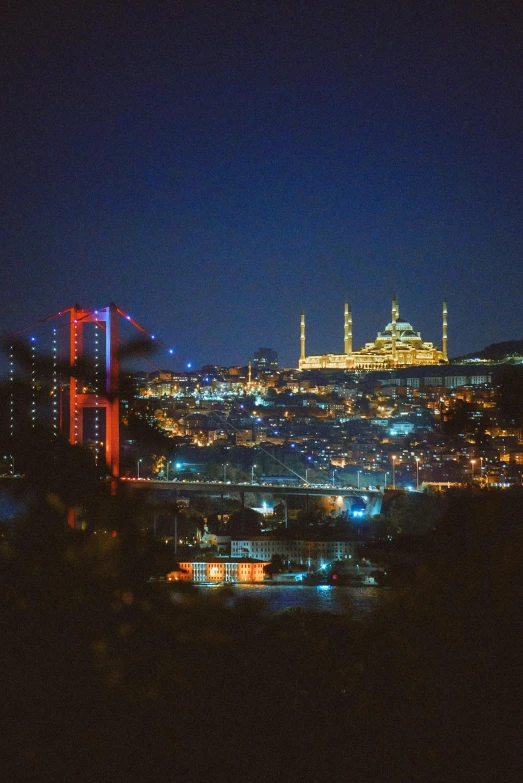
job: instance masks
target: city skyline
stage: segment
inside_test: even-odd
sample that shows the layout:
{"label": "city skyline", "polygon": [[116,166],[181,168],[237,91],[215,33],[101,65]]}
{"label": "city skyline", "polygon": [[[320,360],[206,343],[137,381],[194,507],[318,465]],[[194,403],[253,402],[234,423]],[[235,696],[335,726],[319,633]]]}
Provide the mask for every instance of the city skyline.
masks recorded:
{"label": "city skyline", "polygon": [[[154,327],[148,329],[138,325],[140,330],[146,335],[148,335],[157,341],[156,353],[153,354],[161,365],[167,370],[173,370],[177,371],[188,370],[194,370],[203,366],[212,364],[225,367],[246,366],[250,364],[255,367],[257,363],[256,355],[261,351],[269,351],[274,352],[278,358],[279,352],[278,345],[282,343],[283,339],[288,343],[287,336],[283,337],[275,337],[276,347],[257,348],[253,347],[247,356],[240,356],[237,361],[228,361],[230,362],[219,361],[214,357],[207,355],[200,362],[196,361],[192,358],[196,353],[184,355],[181,351],[174,348],[170,348],[167,343],[163,340],[163,335],[152,333],[157,331]],[[352,304],[345,302],[345,316],[339,314],[332,309],[329,314],[328,323],[328,332],[332,339],[332,343],[326,346],[322,346],[322,351],[317,350],[318,358],[322,355],[337,354],[341,356],[346,352],[346,331],[345,334],[345,340],[342,332],[342,327],[346,330],[347,324],[346,320],[347,314],[346,310],[349,306],[351,317],[351,341],[354,347],[355,352],[363,350],[366,346],[373,345],[372,335],[364,335],[360,338],[361,328],[354,331]],[[35,340],[40,344],[40,339],[36,337],[29,337],[30,334],[37,334],[39,329],[47,323],[61,315],[63,316],[68,313],[70,308],[63,308],[59,313],[51,314],[47,313],[40,319],[34,319],[30,318],[25,324],[19,323],[19,329],[1,336],[5,339],[8,337],[15,337],[22,340]],[[300,343],[301,341],[297,335],[299,327],[303,335],[303,318],[305,311],[302,307],[301,314],[297,314],[300,319],[294,326],[295,359],[287,363],[280,362],[278,366],[299,369],[301,349]],[[314,352],[309,351],[309,343],[318,346],[319,341],[316,334],[312,334],[312,340],[309,329],[310,324],[307,317],[307,354],[310,355]],[[448,362],[460,357],[457,351],[452,352],[453,340],[452,329],[451,331],[450,342],[451,348],[448,354]],[[430,341],[435,347],[442,342],[442,325],[440,320],[439,328],[441,333],[435,337],[435,339]],[[7,372],[7,367],[5,355],[3,359],[0,356],[0,366],[2,375]],[[487,346],[487,343],[483,345],[474,345],[471,353],[480,351]],[[84,308],[86,312],[95,313],[99,311],[95,308]],[[367,312],[363,314],[362,322],[366,322],[370,316]],[[135,317],[127,315],[127,319],[131,320],[135,323]],[[387,320],[386,311],[385,310],[381,321]],[[322,323],[321,321],[314,325],[315,328],[321,327]],[[380,326],[379,320],[373,329],[376,333],[376,327]],[[290,348],[287,352],[291,357],[293,352]],[[130,339],[130,334],[123,340],[122,344],[128,339]],[[39,348],[45,352],[46,348],[41,345]],[[145,324],[150,320],[145,315]],[[442,306],[447,307],[446,299]],[[451,312],[451,325],[454,316]],[[398,361],[398,366],[402,366],[401,361]],[[403,315],[401,315],[401,321],[404,321]],[[495,341],[490,341],[488,345],[490,345]],[[403,314],[404,308],[402,306],[401,310]],[[419,319],[423,322],[423,316]],[[355,333],[357,338],[352,337]],[[443,351],[446,353],[446,346]],[[362,313],[357,313],[360,317]],[[420,335],[421,331],[416,333]],[[333,335],[336,330],[337,334]],[[264,342],[269,343],[266,339]],[[424,319],[428,322],[428,318]],[[191,359],[187,358],[191,355]],[[397,295],[395,295],[397,302]],[[369,343],[369,336],[371,339]],[[304,367],[301,369],[308,369]],[[126,315],[121,311],[124,316]]]}
{"label": "city skyline", "polygon": [[362,345],[383,321],[383,302],[398,290],[404,313],[430,341],[440,342],[439,304],[446,295],[449,305],[449,357],[467,353],[493,342],[521,338],[522,176],[520,95],[523,86],[520,48],[521,10],[419,2],[386,9],[378,1],[352,8],[347,3],[238,5],[228,1],[218,4],[197,2],[186,7],[160,2],[123,10],[99,1],[54,13],[41,9],[4,11],[2,29],[6,71],[2,92],[4,152],[1,282],[6,295],[0,315],[0,335],[78,302],[86,308],[118,302],[175,348],[180,360],[172,366],[246,363],[260,344],[277,349],[282,365],[297,366],[296,323],[303,308],[307,311],[311,353],[341,349],[334,302],[349,300],[355,313],[354,345]]}

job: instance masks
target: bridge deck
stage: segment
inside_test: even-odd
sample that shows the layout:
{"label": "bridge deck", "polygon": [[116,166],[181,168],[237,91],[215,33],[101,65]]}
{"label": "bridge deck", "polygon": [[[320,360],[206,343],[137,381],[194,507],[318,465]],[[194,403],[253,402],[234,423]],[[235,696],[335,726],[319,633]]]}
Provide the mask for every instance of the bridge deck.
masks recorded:
{"label": "bridge deck", "polygon": [[383,491],[376,489],[357,488],[349,486],[311,485],[278,485],[228,482],[176,481],[141,479],[124,479],[125,483],[141,489],[170,490],[178,490],[206,492],[210,494],[241,493],[324,496],[360,497],[364,499],[383,497]]}

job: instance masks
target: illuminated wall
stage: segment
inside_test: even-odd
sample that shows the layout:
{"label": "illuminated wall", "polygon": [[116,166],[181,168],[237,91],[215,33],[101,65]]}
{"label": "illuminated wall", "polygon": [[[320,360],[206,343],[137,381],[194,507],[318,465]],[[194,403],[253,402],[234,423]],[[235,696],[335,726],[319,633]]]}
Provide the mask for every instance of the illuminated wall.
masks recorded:
{"label": "illuminated wall", "polygon": [[197,561],[180,563],[180,571],[174,571],[167,577],[169,581],[181,581],[198,583],[243,582],[262,582],[264,578],[264,567],[269,561],[254,562],[250,561],[231,561],[221,560],[208,562]]}

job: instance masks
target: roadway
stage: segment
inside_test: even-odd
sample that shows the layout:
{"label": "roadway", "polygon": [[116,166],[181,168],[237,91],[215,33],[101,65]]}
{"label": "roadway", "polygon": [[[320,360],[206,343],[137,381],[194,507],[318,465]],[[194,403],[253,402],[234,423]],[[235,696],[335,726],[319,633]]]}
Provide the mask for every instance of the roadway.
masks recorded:
{"label": "roadway", "polygon": [[[375,488],[359,488],[351,486],[339,486],[327,484],[290,485],[259,483],[241,483],[216,481],[158,480],[121,477],[120,481],[134,489],[173,492],[193,492],[201,494],[220,495],[239,494],[243,504],[245,493],[287,496],[306,496],[338,497],[360,499],[366,506],[365,516],[373,516],[381,511],[383,496],[383,490]],[[0,478],[8,480],[23,478],[20,476],[0,476]]]}
{"label": "roadway", "polygon": [[137,488],[173,491],[171,490],[191,491],[212,494],[223,494],[230,493],[239,494],[246,493],[282,495],[327,496],[358,497],[365,501],[381,499],[384,491],[378,489],[358,488],[351,486],[341,486],[326,484],[289,485],[260,483],[244,483],[213,481],[206,482],[202,481],[159,480],[127,478],[121,480]]}
{"label": "roadway", "polygon": [[[289,495],[358,497],[366,500],[382,498],[384,493],[379,488],[358,488],[351,486],[340,486],[328,484],[316,484],[290,485],[259,483],[243,483],[214,481],[168,480],[157,480],[146,478],[137,478],[121,477],[120,481],[139,489],[150,489],[170,491],[175,490],[181,490],[199,492],[211,494],[242,493]],[[25,476],[17,474],[13,475],[6,474],[0,476],[4,480],[21,479]]]}

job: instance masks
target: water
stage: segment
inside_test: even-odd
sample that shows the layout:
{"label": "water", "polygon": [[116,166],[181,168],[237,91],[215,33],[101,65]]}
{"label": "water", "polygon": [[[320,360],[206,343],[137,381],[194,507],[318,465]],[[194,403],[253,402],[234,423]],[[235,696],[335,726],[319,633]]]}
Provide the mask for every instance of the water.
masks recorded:
{"label": "water", "polygon": [[362,617],[383,605],[389,596],[389,591],[374,587],[360,587],[317,585],[313,586],[293,585],[270,585],[236,584],[232,587],[219,585],[198,585],[197,589],[206,592],[228,590],[229,602],[235,603],[245,598],[257,599],[263,601],[269,611],[276,612],[299,607],[309,610],[320,610],[338,613],[352,613],[357,617]]}

